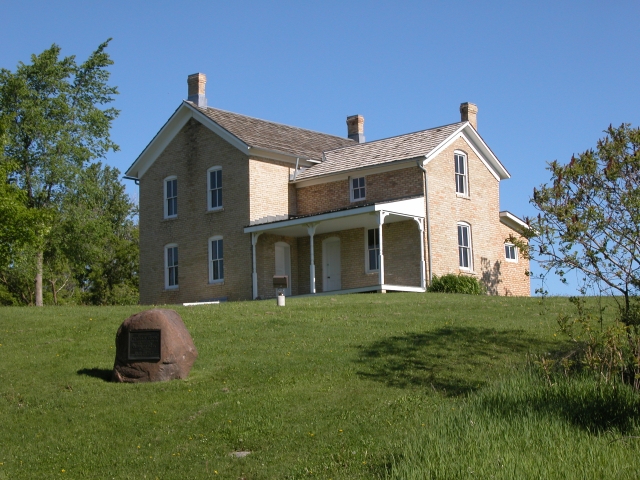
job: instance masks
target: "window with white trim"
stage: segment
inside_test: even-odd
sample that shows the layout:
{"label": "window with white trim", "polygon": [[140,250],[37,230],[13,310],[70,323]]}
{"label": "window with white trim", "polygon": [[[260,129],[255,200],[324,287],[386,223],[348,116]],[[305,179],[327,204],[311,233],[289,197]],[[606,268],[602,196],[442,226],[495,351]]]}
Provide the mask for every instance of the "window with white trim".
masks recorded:
{"label": "window with white trim", "polygon": [[177,216],[177,176],[172,176],[168,177],[164,180],[164,218],[173,218]]}
{"label": "window with white trim", "polygon": [[517,262],[518,260],[517,247],[516,249],[515,245],[509,243],[505,243],[505,257],[507,261],[513,262]]}
{"label": "window with white trim", "polygon": [[360,201],[366,199],[366,184],[365,177],[360,177],[356,178],[350,178],[350,198],[351,202]]}
{"label": "window with white trim", "polygon": [[457,194],[467,196],[469,195],[468,190],[468,178],[467,161],[467,157],[464,153],[456,151],[454,154],[455,171],[456,191]]}
{"label": "window with white trim", "polygon": [[214,236],[209,239],[209,283],[220,283],[224,281],[223,243],[223,236]]}
{"label": "window with white trim", "polygon": [[165,247],[165,289],[175,289],[179,287],[178,276],[178,244],[170,244]]}
{"label": "window with white trim", "polygon": [[216,210],[222,208],[222,166],[211,167],[207,172],[208,198],[208,210]]}
{"label": "window with white trim", "polygon": [[457,225],[458,239],[459,267],[464,270],[473,270],[472,257],[472,248],[470,226],[465,223],[460,223]]}
{"label": "window with white trim", "polygon": [[380,248],[379,229],[377,228],[366,230],[366,272],[374,272],[379,271],[380,265]]}

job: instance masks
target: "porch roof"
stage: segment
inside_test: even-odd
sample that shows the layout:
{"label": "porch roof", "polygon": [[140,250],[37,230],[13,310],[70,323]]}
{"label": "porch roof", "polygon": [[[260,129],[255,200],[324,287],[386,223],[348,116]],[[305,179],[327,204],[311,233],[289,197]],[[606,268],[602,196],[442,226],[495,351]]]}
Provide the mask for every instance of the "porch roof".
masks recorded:
{"label": "porch roof", "polygon": [[409,220],[415,218],[424,218],[424,196],[405,197],[401,199],[375,203],[311,215],[253,225],[244,228],[244,233],[263,233],[267,232],[279,235],[294,237],[309,236],[307,226],[316,224],[315,235],[320,234],[356,228],[374,228],[378,225],[376,212],[383,212],[387,214],[384,220],[384,224]]}

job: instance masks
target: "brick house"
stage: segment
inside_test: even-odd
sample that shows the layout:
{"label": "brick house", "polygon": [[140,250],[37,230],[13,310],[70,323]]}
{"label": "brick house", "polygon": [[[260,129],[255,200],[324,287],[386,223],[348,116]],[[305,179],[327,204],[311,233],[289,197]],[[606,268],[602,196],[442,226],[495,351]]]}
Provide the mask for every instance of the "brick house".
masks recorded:
{"label": "brick house", "polygon": [[529,296],[528,262],[505,239],[523,229],[525,223],[507,211],[499,211],[499,182],[511,176],[477,132],[477,106],[467,103],[460,105],[461,122],[365,143],[362,116],[347,116],[348,139],[266,121],[208,107],[205,95],[206,75],[196,74],[188,76],[189,94],[125,174],[139,184],[140,266],[140,299],[143,304],[252,299],[276,296],[271,282],[274,275],[289,275],[290,283],[287,295],[376,291],[425,291],[431,276],[449,273],[472,275],[481,280],[492,294]]}

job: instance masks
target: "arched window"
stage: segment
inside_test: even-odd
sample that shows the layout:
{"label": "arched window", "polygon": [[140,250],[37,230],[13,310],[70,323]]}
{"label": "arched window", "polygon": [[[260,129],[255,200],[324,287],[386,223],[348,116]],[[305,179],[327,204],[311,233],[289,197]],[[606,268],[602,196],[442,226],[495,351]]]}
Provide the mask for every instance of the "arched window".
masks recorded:
{"label": "arched window", "polygon": [[165,278],[165,289],[177,289],[179,285],[178,278],[178,244],[169,244],[165,246],[164,252]]}
{"label": "arched window", "polygon": [[164,218],[172,218],[177,217],[177,176],[171,176],[164,179]]}
{"label": "arched window", "polygon": [[459,263],[459,268],[462,270],[466,270],[473,271],[472,239],[471,238],[471,228],[469,224],[461,222],[457,224],[458,243]]}
{"label": "arched window", "polygon": [[454,152],[455,173],[456,193],[463,196],[469,196],[468,179],[468,167],[467,156],[464,152],[458,151]]}
{"label": "arched window", "polygon": [[209,283],[220,283],[224,281],[224,272],[223,249],[223,236],[215,236],[210,238],[208,243],[209,255]]}

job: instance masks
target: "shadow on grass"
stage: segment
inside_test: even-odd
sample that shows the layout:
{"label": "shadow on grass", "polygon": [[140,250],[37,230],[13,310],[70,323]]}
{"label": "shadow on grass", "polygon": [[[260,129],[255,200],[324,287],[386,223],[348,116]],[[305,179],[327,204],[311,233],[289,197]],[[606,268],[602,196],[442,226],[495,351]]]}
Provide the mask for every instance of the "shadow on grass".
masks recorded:
{"label": "shadow on grass", "polygon": [[479,405],[488,412],[507,418],[524,417],[536,413],[560,418],[577,427],[590,432],[601,432],[612,429],[625,433],[633,432],[640,421],[640,397],[628,385],[599,383],[592,378],[583,377],[579,378],[563,379],[552,385],[545,384],[544,379],[531,377],[525,380],[518,379],[506,388],[487,392],[479,398]]}
{"label": "shadow on grass", "polygon": [[77,375],[84,375],[104,380],[104,381],[109,382],[111,381],[113,371],[112,369],[90,368],[84,368],[77,371]]}
{"label": "shadow on grass", "polygon": [[360,377],[385,383],[389,386],[402,388],[413,387],[424,387],[438,391],[448,396],[458,396],[474,391],[503,373],[507,373],[512,365],[525,363],[527,353],[537,353],[548,350],[553,344],[532,336],[521,330],[498,331],[493,329],[466,327],[461,328],[451,327],[423,333],[410,333],[400,336],[394,336],[377,341],[367,346],[360,346],[358,362],[364,367],[358,373]]}

